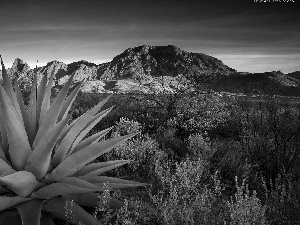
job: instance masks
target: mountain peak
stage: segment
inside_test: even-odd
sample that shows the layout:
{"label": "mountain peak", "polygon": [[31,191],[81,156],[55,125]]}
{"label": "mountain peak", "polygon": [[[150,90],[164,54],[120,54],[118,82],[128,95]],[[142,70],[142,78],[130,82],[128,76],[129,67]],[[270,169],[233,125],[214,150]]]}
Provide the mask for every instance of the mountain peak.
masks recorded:
{"label": "mountain peak", "polygon": [[17,57],[14,61],[12,66],[11,69],[12,70],[15,72],[25,72],[30,70],[30,68],[27,63],[22,60],[23,59],[18,58]]}
{"label": "mountain peak", "polygon": [[190,53],[179,48],[173,45],[161,46],[155,46],[143,45],[137,47],[129,48],[119,55],[113,58],[113,60],[103,68],[101,68],[101,74],[98,75],[99,78],[108,79],[114,79],[131,78],[136,80],[140,80],[144,77],[153,76],[155,77],[160,76],[169,76],[174,77],[180,75],[193,75],[207,73],[211,74],[213,73],[226,74],[235,73],[235,70],[223,64],[220,60],[202,53]]}

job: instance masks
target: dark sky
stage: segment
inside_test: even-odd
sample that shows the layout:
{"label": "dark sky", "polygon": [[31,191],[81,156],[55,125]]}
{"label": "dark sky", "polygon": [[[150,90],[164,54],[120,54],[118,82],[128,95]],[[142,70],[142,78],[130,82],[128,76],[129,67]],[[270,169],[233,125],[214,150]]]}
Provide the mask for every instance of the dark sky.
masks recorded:
{"label": "dark sky", "polygon": [[264,3],[254,0],[151,0],[10,0],[0,0],[0,51],[7,66],[10,67],[14,59],[18,57],[24,60],[32,67],[38,59],[40,66],[55,59],[68,63],[84,59],[96,63],[107,62],[128,48],[143,45],[175,45],[186,51],[204,53],[216,57],[221,60],[227,65],[239,71],[258,72],[280,70],[286,73],[300,69],[300,0],[268,0]]}

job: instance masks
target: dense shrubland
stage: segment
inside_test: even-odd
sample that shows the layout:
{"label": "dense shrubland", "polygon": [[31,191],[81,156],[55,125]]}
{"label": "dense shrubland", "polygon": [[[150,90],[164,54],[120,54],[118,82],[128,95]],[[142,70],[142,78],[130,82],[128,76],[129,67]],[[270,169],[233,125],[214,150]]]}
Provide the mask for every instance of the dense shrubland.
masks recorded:
{"label": "dense shrubland", "polygon": [[[139,135],[117,147],[99,160],[116,160],[120,159],[131,160],[129,164],[108,172],[107,175],[151,184],[151,186],[117,191],[107,190],[104,195],[108,198],[115,197],[126,202],[121,209],[111,209],[106,206],[107,200],[99,200],[99,208],[89,210],[104,224],[242,224],[300,224],[299,179],[300,164],[299,160],[300,150],[300,103],[296,101],[269,99],[251,99],[246,97],[222,96],[214,94],[193,94],[178,97],[169,108],[155,104],[144,95],[114,95],[107,104],[107,108],[115,104],[113,111],[94,128],[89,134],[114,126],[107,138],[130,134],[138,131]],[[106,94],[86,94],[80,93],[72,107],[74,120],[104,98]],[[171,98],[167,96],[157,96],[168,105]]]}
{"label": "dense shrubland", "polygon": [[[221,96],[210,94],[190,94],[177,99],[172,103],[173,109],[153,104],[146,96],[120,95],[115,95],[107,105],[117,105],[109,116],[98,125],[93,132],[115,125],[110,136],[124,135],[137,131],[141,131],[139,135],[114,149],[111,153],[104,156],[107,160],[120,159],[128,159],[132,161],[128,164],[108,173],[112,175],[151,184],[151,186],[132,190],[108,191],[109,195],[122,199],[126,203],[122,209],[112,210],[100,206],[97,212],[99,220],[106,224],[296,224],[300,223],[299,208],[299,195],[300,113],[298,102],[280,101],[272,99],[256,99]],[[73,107],[74,113],[72,117],[76,118],[105,96],[94,94],[81,94],[77,99]],[[167,104],[168,98],[163,99]]]}

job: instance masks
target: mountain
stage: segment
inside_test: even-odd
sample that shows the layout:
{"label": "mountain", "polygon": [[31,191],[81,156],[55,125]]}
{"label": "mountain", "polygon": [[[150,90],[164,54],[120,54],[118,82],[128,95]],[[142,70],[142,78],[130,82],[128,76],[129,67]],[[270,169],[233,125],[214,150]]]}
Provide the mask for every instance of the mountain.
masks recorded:
{"label": "mountain", "polygon": [[[18,79],[23,74],[27,74],[30,70],[30,68],[27,63],[22,60],[23,59],[17,58],[16,58],[13,63],[12,67],[8,69],[7,68],[7,73],[8,73],[11,79]],[[1,75],[2,73],[2,71],[0,69]],[[2,81],[2,76],[0,78]]]}
{"label": "mountain", "polygon": [[[38,82],[41,80],[42,75],[46,74],[49,78],[53,71],[56,85],[62,85],[66,82],[70,75],[74,73],[74,83],[86,79],[82,92],[110,92],[125,93],[132,92],[155,93],[173,93],[180,88],[188,89],[192,86],[204,86],[210,90],[215,91],[251,94],[286,95],[300,96],[300,71],[287,74],[277,71],[261,73],[255,73],[239,72],[225,65],[218,59],[202,53],[193,53],[185,51],[173,45],[163,46],[152,46],[145,45],[127,49],[122,53],[114,57],[112,61],[98,65],[84,60],[67,64],[55,60],[42,67],[37,68]],[[12,67],[8,70],[9,76],[21,83],[24,89],[29,89],[34,75],[34,69],[30,69],[28,65],[18,57],[14,62]]]}
{"label": "mountain", "polygon": [[173,77],[180,75],[199,73],[212,73],[229,74],[237,71],[225,65],[219,60],[213,57],[200,53],[191,53],[184,51],[173,45],[163,46],[144,46],[126,49],[124,52],[117,56],[109,63],[102,65],[101,69],[97,78],[106,80],[130,78],[136,80],[140,80],[146,77],[170,76]]}

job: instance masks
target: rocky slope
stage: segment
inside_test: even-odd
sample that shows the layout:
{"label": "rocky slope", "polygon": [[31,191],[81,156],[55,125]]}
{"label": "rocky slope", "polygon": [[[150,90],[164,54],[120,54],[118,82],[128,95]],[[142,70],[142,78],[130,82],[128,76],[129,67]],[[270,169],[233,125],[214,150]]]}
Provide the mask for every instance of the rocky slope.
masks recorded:
{"label": "rocky slope", "polygon": [[137,80],[141,80],[150,76],[154,77],[163,76],[169,76],[174,77],[180,75],[185,75],[197,73],[212,73],[229,74],[237,71],[225,65],[219,60],[213,57],[200,53],[190,53],[182,50],[175,46],[170,45],[168,46],[144,46],[127,49],[122,53],[114,58],[111,62],[102,66],[97,78],[100,79],[110,80],[115,79],[129,78]]}
{"label": "rocky slope", "polygon": [[[112,92],[125,93],[132,92],[155,93],[172,93],[180,88],[189,88],[194,85],[207,84],[209,89],[216,91],[236,92],[250,94],[291,95],[300,96],[300,71],[288,74],[284,74],[279,71],[252,74],[250,73],[239,73],[235,70],[225,65],[219,60],[213,57],[200,53],[193,53],[187,52],[173,45],[163,46],[141,46],[127,49],[122,53],[113,58],[111,62],[105,63],[98,65],[83,60],[67,64],[57,61],[53,61],[44,66],[37,69],[39,82],[43,74],[47,74],[48,78],[54,72],[56,85],[63,85],[72,73],[75,73],[74,80],[75,83],[84,79],[87,81],[82,89],[83,92]],[[34,72],[25,62],[17,58],[8,72],[11,77],[21,83],[22,89],[29,89],[31,84]]]}

